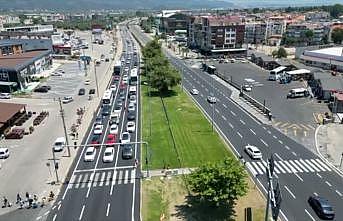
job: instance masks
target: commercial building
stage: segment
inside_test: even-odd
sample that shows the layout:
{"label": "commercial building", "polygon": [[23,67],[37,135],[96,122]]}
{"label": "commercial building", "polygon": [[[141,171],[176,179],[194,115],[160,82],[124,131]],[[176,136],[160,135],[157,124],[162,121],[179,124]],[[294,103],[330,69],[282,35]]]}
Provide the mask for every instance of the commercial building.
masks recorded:
{"label": "commercial building", "polygon": [[160,22],[159,23],[159,31],[163,33],[165,33],[169,35],[175,35],[176,30],[177,31],[187,31],[188,27],[189,16],[187,14],[179,12],[180,11],[162,11],[162,14],[159,15]]}
{"label": "commercial building", "polygon": [[246,50],[241,48],[244,41],[244,37],[245,27],[241,21],[239,17],[233,16],[202,16],[200,17],[193,17],[190,19],[188,31],[189,31],[188,38],[188,44],[191,48],[195,48],[199,49],[202,53],[209,54],[228,54],[232,56],[246,56]]}
{"label": "commercial building", "polygon": [[0,92],[10,92],[18,90],[22,90],[26,88],[28,83],[34,81],[34,75],[40,73],[44,70],[49,68],[52,63],[51,54],[51,50],[37,50],[35,51],[25,52],[17,54],[2,56],[0,56]]}
{"label": "commercial building", "polygon": [[329,70],[343,72],[343,47],[330,47],[332,48],[327,48],[309,51],[304,51],[302,55],[300,55],[300,60],[307,65],[313,66]]}
{"label": "commercial building", "polygon": [[17,32],[34,33],[42,33],[46,32],[53,33],[54,31],[53,25],[33,25],[29,26],[20,26],[5,28],[5,31],[8,32]]}
{"label": "commercial building", "polygon": [[266,23],[258,22],[252,22],[254,23],[248,22],[250,23],[245,23],[245,33],[244,42],[247,44],[260,44],[265,43],[266,39]]}
{"label": "commercial building", "polygon": [[26,105],[22,104],[6,103],[0,102],[0,134],[2,134],[12,126],[15,124],[16,120],[20,118],[25,112],[26,114],[26,108],[25,110]]}

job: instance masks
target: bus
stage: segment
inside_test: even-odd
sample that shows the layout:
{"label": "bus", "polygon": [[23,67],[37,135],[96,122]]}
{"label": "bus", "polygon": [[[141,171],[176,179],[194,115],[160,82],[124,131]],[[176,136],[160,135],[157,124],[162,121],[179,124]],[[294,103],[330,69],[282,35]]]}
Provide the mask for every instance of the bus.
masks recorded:
{"label": "bus", "polygon": [[273,81],[275,81],[279,79],[281,73],[285,71],[287,68],[288,67],[280,66],[270,71],[268,80]]}
{"label": "bus", "polygon": [[130,79],[129,81],[130,85],[137,85],[138,79],[138,70],[137,68],[133,68],[130,73]]}
{"label": "bus", "polygon": [[111,104],[112,102],[113,95],[112,90],[108,89],[109,90],[106,90],[102,98],[102,103],[105,104]]}
{"label": "bus", "polygon": [[119,61],[117,61],[114,66],[113,75],[120,75],[121,69],[121,62]]}

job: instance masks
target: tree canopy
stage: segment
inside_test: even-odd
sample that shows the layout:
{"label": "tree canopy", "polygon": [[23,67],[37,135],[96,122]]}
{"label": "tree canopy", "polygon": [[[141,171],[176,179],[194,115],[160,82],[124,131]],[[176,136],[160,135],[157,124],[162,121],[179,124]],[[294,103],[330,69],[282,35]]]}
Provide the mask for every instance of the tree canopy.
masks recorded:
{"label": "tree canopy", "polygon": [[275,50],[272,52],[272,56],[274,57],[281,58],[286,58],[287,56],[287,50],[286,52],[285,48],[281,47],[277,50]]}
{"label": "tree canopy", "polygon": [[332,36],[332,41],[337,44],[341,44],[343,40],[343,29],[341,29],[337,28],[333,30],[332,33],[331,38]]}
{"label": "tree canopy", "polygon": [[179,72],[171,66],[168,60],[164,55],[162,51],[161,45],[156,38],[145,45],[142,51],[145,66],[144,73],[148,78],[149,85],[153,88],[157,89],[161,93],[168,91],[172,87],[180,83],[181,80]]}
{"label": "tree canopy", "polygon": [[248,188],[246,180],[247,176],[243,167],[238,161],[232,158],[226,158],[223,162],[213,163],[209,163],[204,165],[200,167],[190,174],[188,179],[191,189],[200,196],[201,199],[211,202],[217,205],[234,204],[238,197],[243,196],[247,193]]}

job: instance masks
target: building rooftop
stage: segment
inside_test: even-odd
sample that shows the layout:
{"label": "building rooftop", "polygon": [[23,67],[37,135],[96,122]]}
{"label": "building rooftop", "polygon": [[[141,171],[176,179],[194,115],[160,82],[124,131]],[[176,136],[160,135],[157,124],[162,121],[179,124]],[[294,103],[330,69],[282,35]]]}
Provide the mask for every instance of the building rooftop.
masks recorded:
{"label": "building rooftop", "polygon": [[7,103],[0,102],[0,123],[4,124],[5,123],[26,106],[25,104],[21,104]]}
{"label": "building rooftop", "polygon": [[325,55],[339,56],[343,56],[343,47],[334,47],[330,48],[327,48],[316,50],[311,51],[311,52],[318,53]]}
{"label": "building rooftop", "polygon": [[38,57],[39,58],[44,56],[50,53],[52,51],[48,50],[36,50],[38,51],[34,51],[17,54],[4,56],[0,56],[0,69],[7,69],[18,70],[32,62]]}

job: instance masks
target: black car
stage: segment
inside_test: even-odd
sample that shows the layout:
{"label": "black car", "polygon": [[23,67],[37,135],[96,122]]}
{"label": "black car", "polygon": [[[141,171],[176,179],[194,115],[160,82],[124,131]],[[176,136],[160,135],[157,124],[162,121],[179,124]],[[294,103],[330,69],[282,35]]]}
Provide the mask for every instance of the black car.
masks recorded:
{"label": "black car", "polygon": [[45,87],[38,87],[34,89],[34,93],[35,92],[47,93],[48,91],[49,90]]}
{"label": "black car", "polygon": [[134,121],[135,119],[135,113],[133,112],[129,112],[127,116],[127,119],[130,121]]}
{"label": "black car", "polygon": [[109,62],[109,58],[107,58],[106,57],[105,62]]}
{"label": "black car", "polygon": [[326,199],[322,197],[316,196],[310,196],[308,200],[308,202],[313,209],[320,218],[324,219],[333,220],[335,216],[335,214],[332,207]]}
{"label": "black car", "polygon": [[85,89],[84,88],[80,88],[78,94],[79,95],[85,95]]}
{"label": "black car", "polygon": [[95,120],[94,125],[98,125],[101,124],[99,125],[103,124],[103,118],[99,117],[98,116]]}
{"label": "black car", "polygon": [[51,90],[51,86],[47,85],[44,85],[40,87],[45,88],[48,90]]}
{"label": "black car", "polygon": [[122,152],[122,158],[125,159],[132,159],[133,157],[133,148],[132,144],[123,144],[122,146],[121,144]]}
{"label": "black car", "polygon": [[95,94],[95,89],[90,89],[89,91],[89,95]]}
{"label": "black car", "polygon": [[91,144],[100,144],[100,135],[93,135],[91,139]]}
{"label": "black car", "polygon": [[103,105],[102,110],[102,115],[105,116],[110,114],[111,110],[111,106],[109,105]]}

